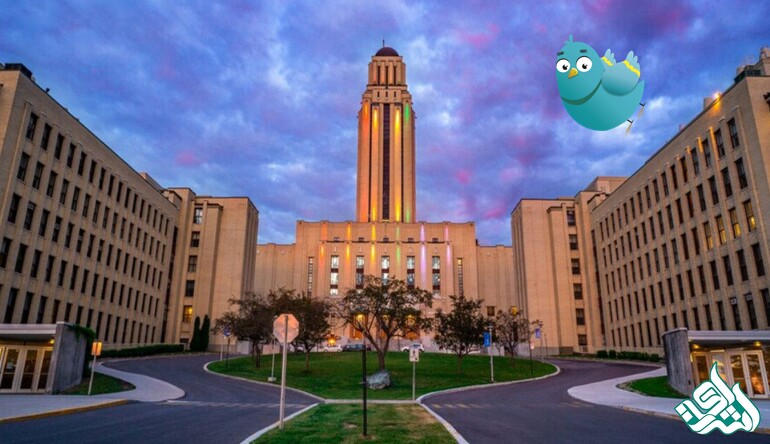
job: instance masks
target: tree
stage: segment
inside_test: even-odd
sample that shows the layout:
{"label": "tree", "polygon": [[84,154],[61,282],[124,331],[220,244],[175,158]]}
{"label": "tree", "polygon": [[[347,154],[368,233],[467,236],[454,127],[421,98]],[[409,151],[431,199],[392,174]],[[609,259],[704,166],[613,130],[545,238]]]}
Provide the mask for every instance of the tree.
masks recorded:
{"label": "tree", "polygon": [[189,351],[199,351],[200,335],[200,325],[201,321],[199,316],[196,316],[194,321],[193,332],[191,340],[189,344]]}
{"label": "tree", "polygon": [[242,340],[249,340],[251,344],[251,353],[257,369],[261,364],[262,345],[269,342],[272,337],[273,317],[273,309],[266,298],[248,292],[242,299],[233,299],[229,300],[230,305],[236,307],[216,320],[214,331],[218,332],[228,327],[233,335]]}
{"label": "tree", "polygon": [[410,332],[428,331],[432,324],[424,314],[424,309],[432,306],[433,297],[430,292],[417,288],[409,288],[404,281],[396,279],[383,279],[369,275],[364,277],[364,286],[360,289],[349,289],[336,308],[339,318],[347,325],[351,325],[367,339],[378,355],[379,370],[385,370],[385,355],[390,345],[391,339],[395,337],[404,337]]}
{"label": "tree", "polygon": [[211,330],[210,322],[210,318],[205,314],[199,333],[199,351],[204,351],[204,352],[208,350],[209,343]]}
{"label": "tree", "polygon": [[515,364],[515,358],[517,346],[521,343],[528,342],[531,334],[529,321],[523,314],[516,309],[512,308],[510,312],[498,311],[495,320],[495,332],[498,340],[510,354],[510,363],[513,368]]}
{"label": "tree", "polygon": [[268,298],[276,315],[287,312],[293,314],[299,322],[299,334],[292,343],[296,347],[302,344],[305,356],[306,371],[309,371],[309,362],[311,349],[329,337],[331,328],[329,317],[331,313],[331,305],[325,300],[310,297],[303,293],[298,295],[295,290],[281,288],[276,291],[271,291]]}
{"label": "tree", "polygon": [[462,372],[462,359],[472,351],[478,350],[483,341],[486,320],[480,311],[483,301],[467,299],[463,296],[450,296],[453,308],[450,313],[444,313],[441,309],[437,310],[434,321],[434,327],[436,334],[434,341],[442,348],[449,349],[457,355],[457,373]]}

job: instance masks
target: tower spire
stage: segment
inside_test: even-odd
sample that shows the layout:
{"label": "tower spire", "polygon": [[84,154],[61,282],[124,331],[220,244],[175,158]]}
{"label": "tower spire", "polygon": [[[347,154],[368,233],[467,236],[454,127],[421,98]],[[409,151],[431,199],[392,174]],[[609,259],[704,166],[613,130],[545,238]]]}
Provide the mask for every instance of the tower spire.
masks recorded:
{"label": "tower spire", "polygon": [[393,49],[385,46],[385,39],[381,39],[384,46],[373,56],[369,66],[367,87],[363,95],[359,117],[357,196],[356,219],[360,222],[386,221],[410,223],[416,221],[415,195],[415,119],[412,107],[412,99],[406,84],[406,67],[401,56]]}

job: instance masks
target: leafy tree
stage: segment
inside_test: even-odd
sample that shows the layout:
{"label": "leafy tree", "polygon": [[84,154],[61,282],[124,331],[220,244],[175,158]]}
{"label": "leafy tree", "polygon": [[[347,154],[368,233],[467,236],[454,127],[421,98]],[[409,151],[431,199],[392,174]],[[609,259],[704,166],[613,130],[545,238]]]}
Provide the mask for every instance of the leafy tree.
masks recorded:
{"label": "leafy tree", "polygon": [[199,316],[196,316],[194,321],[193,332],[191,340],[189,346],[190,351],[198,351],[200,342],[200,327],[201,321]]}
{"label": "leafy tree", "polygon": [[483,301],[467,299],[463,296],[450,296],[453,308],[450,313],[444,313],[441,309],[437,310],[434,321],[434,327],[436,335],[434,341],[442,348],[449,349],[457,355],[457,373],[462,372],[462,359],[472,351],[478,350],[483,341],[486,321],[480,311]]}
{"label": "leafy tree", "polygon": [[528,342],[531,334],[530,325],[529,321],[522,313],[517,310],[512,309],[511,312],[498,311],[495,320],[495,333],[498,340],[510,354],[510,363],[513,368],[515,364],[515,358],[517,346],[521,343]]}
{"label": "leafy tree", "polygon": [[209,315],[205,315],[199,333],[199,351],[207,351],[208,349],[211,331],[210,320]]}
{"label": "leafy tree", "polygon": [[295,290],[282,288],[276,291],[271,291],[268,298],[276,315],[287,312],[293,314],[299,322],[299,334],[292,343],[296,347],[300,345],[304,347],[306,371],[309,371],[310,350],[327,338],[331,333],[331,326],[329,322],[329,318],[331,311],[331,305],[324,299],[313,298],[303,293],[298,295]]}
{"label": "leafy tree", "polygon": [[375,276],[367,275],[364,279],[363,289],[350,289],[336,307],[338,316],[344,323],[362,332],[378,355],[379,370],[385,369],[385,355],[390,345],[391,339],[395,337],[404,337],[410,332],[428,331],[431,326],[430,320],[425,317],[423,308],[432,306],[433,297],[430,292],[417,288],[409,288],[404,281],[392,278],[385,280]]}
{"label": "leafy tree", "polygon": [[229,299],[230,306],[236,306],[216,320],[214,331],[218,332],[228,327],[233,335],[242,340],[250,340],[252,357],[258,369],[261,363],[262,346],[270,341],[272,337],[273,316],[274,311],[267,298],[249,293],[241,299]]}

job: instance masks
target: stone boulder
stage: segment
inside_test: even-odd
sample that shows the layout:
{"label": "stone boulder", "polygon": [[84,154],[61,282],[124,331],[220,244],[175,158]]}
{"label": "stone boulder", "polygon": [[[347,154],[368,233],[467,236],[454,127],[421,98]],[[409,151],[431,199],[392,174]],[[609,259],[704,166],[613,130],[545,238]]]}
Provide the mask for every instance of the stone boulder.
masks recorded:
{"label": "stone boulder", "polygon": [[391,383],[390,375],[387,370],[380,370],[375,373],[367,377],[367,385],[369,389],[376,390],[381,390],[390,387]]}

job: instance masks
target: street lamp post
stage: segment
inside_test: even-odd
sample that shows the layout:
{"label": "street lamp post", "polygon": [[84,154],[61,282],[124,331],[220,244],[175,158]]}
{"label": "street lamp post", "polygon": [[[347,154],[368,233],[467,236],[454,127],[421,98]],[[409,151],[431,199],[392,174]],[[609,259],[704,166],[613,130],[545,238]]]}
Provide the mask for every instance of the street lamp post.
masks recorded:
{"label": "street lamp post", "polygon": [[494,371],[492,347],[493,339],[493,333],[494,325],[491,321],[488,323],[489,339],[489,345],[488,350],[490,357],[490,377],[491,383],[494,383]]}
{"label": "street lamp post", "polygon": [[366,338],[364,334],[364,329],[366,325],[366,317],[365,313],[359,313],[355,316],[361,328],[362,342],[363,345],[362,350],[362,395],[363,417],[363,436],[367,436],[367,379],[366,372],[367,374],[366,359]]}

